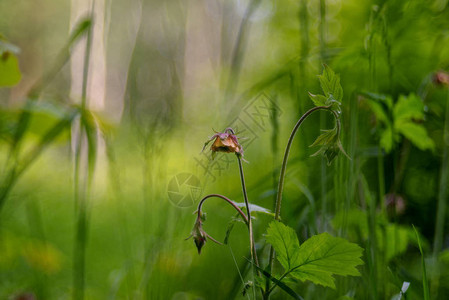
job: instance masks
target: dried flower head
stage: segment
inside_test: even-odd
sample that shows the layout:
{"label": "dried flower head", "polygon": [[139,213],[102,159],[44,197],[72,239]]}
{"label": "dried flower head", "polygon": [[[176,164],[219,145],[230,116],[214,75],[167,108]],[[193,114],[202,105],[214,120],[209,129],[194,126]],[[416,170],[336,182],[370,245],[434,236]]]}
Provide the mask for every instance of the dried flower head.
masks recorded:
{"label": "dried flower head", "polygon": [[238,139],[234,132],[232,128],[226,128],[223,133],[219,132],[215,134],[204,144],[203,151],[211,141],[214,141],[211,147],[212,155],[214,158],[216,152],[235,153],[238,155],[243,156],[243,147],[239,144]]}

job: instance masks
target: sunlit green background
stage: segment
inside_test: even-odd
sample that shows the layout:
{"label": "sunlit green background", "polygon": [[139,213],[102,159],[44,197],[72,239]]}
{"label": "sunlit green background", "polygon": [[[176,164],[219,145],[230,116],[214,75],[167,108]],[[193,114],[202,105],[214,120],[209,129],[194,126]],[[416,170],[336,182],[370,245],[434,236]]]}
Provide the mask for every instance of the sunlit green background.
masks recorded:
{"label": "sunlit green background", "polygon": [[[300,282],[287,283],[305,299],[390,299],[399,293],[404,280],[411,283],[406,299],[423,299],[423,273],[421,257],[412,224],[420,233],[432,299],[446,299],[449,292],[449,235],[447,217],[448,157],[449,45],[449,5],[447,0],[381,1],[303,0],[83,0],[1,0],[0,5],[0,35],[19,52],[0,47],[2,63],[17,56],[21,79],[3,64],[0,70],[0,167],[2,174],[0,213],[0,299],[69,299],[78,297],[74,278],[80,275],[78,239],[80,200],[85,202],[85,260],[84,299],[242,299],[243,281],[251,280],[248,270],[249,245],[246,227],[236,223],[226,247],[208,242],[199,256],[192,240],[185,241],[193,226],[197,202],[208,193],[219,193],[243,203],[237,160],[233,154],[219,154],[213,161],[209,150],[202,152],[203,144],[216,132],[233,126],[244,147],[244,167],[250,202],[272,210],[278,175],[286,142],[297,119],[313,105],[306,92],[321,93],[317,76],[325,63],[340,75],[344,93],[342,108],[342,143],[350,158],[340,155],[329,167],[321,157],[310,157],[317,149],[309,147],[322,130],[334,126],[327,112],[313,114],[302,127],[290,154],[281,220],[296,230],[301,242],[314,234],[326,231],[356,243],[365,249],[359,277],[336,278],[337,290]],[[223,242],[229,221],[235,215],[231,207],[218,199],[210,199],[203,208],[208,215],[203,227],[215,238]],[[44,144],[48,130],[78,106],[94,116],[90,136],[96,141],[93,149],[85,138],[79,139],[80,115]],[[412,113],[408,120],[416,126],[404,133],[395,127],[394,103],[417,96],[422,117]],[[254,222],[256,238],[263,265],[267,265],[267,250],[263,235],[272,216],[259,214]],[[88,28],[69,42],[71,32],[85,19],[92,18],[91,41],[85,52]],[[27,167],[27,153],[37,147],[41,150]],[[11,183],[11,171],[26,165],[26,169]],[[278,290],[271,299],[288,299],[288,295]],[[391,98],[391,108],[380,98]],[[22,129],[24,114],[30,118]]]}

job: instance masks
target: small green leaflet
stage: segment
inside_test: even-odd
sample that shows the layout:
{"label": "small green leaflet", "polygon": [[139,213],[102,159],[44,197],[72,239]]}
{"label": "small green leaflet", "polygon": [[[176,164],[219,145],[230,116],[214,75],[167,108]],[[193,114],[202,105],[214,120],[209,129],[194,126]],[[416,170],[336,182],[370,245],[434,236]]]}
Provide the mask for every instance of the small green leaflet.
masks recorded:
{"label": "small green leaflet", "polygon": [[269,226],[266,238],[268,243],[272,244],[277,254],[277,258],[288,274],[302,281],[309,280],[314,283],[333,288],[335,289],[335,285],[333,275],[345,275],[360,276],[360,274],[355,267],[364,263],[361,259],[363,249],[356,244],[352,243],[342,238],[334,237],[327,233],[323,233],[312,237],[306,241],[300,246],[296,234],[293,229],[277,221],[272,221]]}

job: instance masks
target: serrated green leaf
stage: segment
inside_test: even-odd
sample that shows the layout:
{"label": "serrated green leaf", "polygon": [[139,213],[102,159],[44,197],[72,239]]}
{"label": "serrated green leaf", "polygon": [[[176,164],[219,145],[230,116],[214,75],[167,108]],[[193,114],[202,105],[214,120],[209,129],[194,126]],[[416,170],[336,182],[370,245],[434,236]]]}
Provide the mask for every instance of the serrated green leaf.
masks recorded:
{"label": "serrated green leaf", "polygon": [[401,95],[398,100],[394,107],[393,112],[395,123],[399,122],[398,123],[411,120],[424,120],[424,105],[422,101],[419,97],[414,94],[410,94],[408,97]]}
{"label": "serrated green leaf", "polygon": [[309,280],[317,284],[334,288],[335,286],[333,275],[338,275],[347,276],[345,275],[359,276],[360,272],[355,267],[364,263],[360,258],[364,250],[356,244],[352,243],[342,238],[334,237],[327,233],[323,233],[312,237],[302,244],[299,249],[298,262],[297,266],[293,267],[291,275],[302,281]]}
{"label": "serrated green leaf", "polygon": [[335,288],[333,275],[345,275],[359,276],[360,274],[355,267],[364,263],[360,258],[363,251],[361,247],[344,239],[332,236],[327,233],[323,233],[312,237],[306,241],[300,246],[296,234],[293,229],[279,222],[273,221],[269,226],[267,233],[267,242],[273,245],[279,261],[286,271],[292,276],[302,281],[308,280],[324,286]]}
{"label": "serrated green leaf", "polygon": [[277,221],[274,221],[269,224],[267,231],[266,238],[267,242],[274,246],[277,256],[277,258],[285,270],[289,270],[298,265],[299,246],[299,242],[295,232],[293,229]]}
{"label": "serrated green leaf", "polygon": [[435,147],[434,141],[429,137],[425,128],[423,125],[417,124],[410,121],[408,122],[401,122],[395,124],[396,130],[402,134],[408,139],[417,147],[421,150],[433,150]]}
{"label": "serrated green leaf", "polygon": [[325,106],[326,104],[327,98],[325,96],[321,95],[316,95],[309,92],[309,94],[308,92],[310,98],[316,106]]}

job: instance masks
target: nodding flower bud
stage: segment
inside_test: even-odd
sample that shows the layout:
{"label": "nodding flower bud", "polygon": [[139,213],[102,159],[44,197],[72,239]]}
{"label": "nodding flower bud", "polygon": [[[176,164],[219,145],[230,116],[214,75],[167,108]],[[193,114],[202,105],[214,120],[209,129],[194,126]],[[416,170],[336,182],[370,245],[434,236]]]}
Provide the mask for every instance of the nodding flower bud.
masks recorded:
{"label": "nodding flower bud", "polygon": [[243,150],[241,145],[239,144],[238,139],[234,132],[232,128],[226,128],[223,133],[218,132],[214,135],[204,144],[203,151],[210,142],[214,141],[211,147],[212,154],[213,156],[217,153],[215,152],[235,153],[238,155],[243,156]]}
{"label": "nodding flower bud", "polygon": [[186,240],[192,237],[193,237],[194,242],[198,250],[198,254],[201,254],[201,250],[207,240],[207,238],[211,239],[212,241],[218,244],[222,245],[223,244],[219,242],[214,239],[204,231],[202,227],[201,212],[200,212],[196,220],[193,228],[191,234]]}
{"label": "nodding flower bud", "polygon": [[204,245],[206,242],[206,233],[202,228],[202,222],[198,217],[194,225],[191,235],[198,250],[198,254],[202,253],[201,252],[201,249]]}

